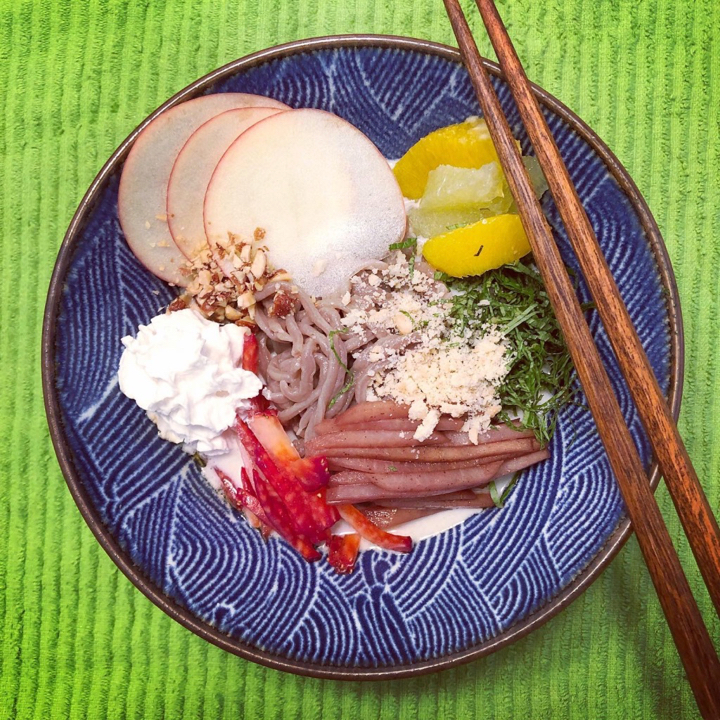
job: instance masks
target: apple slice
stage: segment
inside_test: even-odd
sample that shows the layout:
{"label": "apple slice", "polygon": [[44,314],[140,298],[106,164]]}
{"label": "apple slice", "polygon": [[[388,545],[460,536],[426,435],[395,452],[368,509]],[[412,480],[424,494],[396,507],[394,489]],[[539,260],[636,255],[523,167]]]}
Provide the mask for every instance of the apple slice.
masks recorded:
{"label": "apple slice", "polygon": [[167,213],[169,228],[176,245],[185,256],[191,259],[207,244],[203,220],[203,204],[209,182],[218,163],[233,141],[247,129],[259,121],[283,111],[277,108],[263,107],[246,107],[226,111],[213,117],[198,128],[189,138],[176,158],[168,184],[167,195]]}
{"label": "apple slice", "polygon": [[204,219],[207,238],[212,246],[231,233],[251,239],[256,228],[264,229],[270,260],[275,267],[287,270],[300,287],[316,297],[340,291],[351,275],[369,261],[382,258],[387,252],[389,245],[402,239],[406,229],[406,217],[402,195],[388,163],[369,139],[351,124],[328,112],[312,109],[300,109],[266,118],[245,131],[229,148],[220,161],[210,181],[205,199]]}
{"label": "apple slice", "polygon": [[137,137],[125,161],[119,189],[118,208],[120,222],[129,246],[140,262],[161,279],[183,286],[187,282],[179,270],[187,260],[174,243],[168,226],[166,212],[168,180],[175,160],[186,141],[197,128],[213,116],[232,108],[261,106],[288,109],[285,105],[269,98],[242,93],[221,93],[195,98],[165,111],[145,127]]}

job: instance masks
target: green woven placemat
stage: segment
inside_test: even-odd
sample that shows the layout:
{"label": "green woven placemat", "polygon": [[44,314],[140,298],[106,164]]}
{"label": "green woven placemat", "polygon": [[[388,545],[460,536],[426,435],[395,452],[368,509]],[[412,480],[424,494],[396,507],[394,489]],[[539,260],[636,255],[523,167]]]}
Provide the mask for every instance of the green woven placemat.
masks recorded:
{"label": "green woven placemat", "polygon": [[[471,718],[695,718],[695,707],[634,538],[588,592],[550,623],[508,649],[464,667],[415,680],[366,684],[312,680],[264,669],[218,650],[171,621],[127,581],[97,544],[74,505],[56,463],[46,426],[40,382],[40,340],[43,306],[56,252],[76,205],[106,157],[147,113],[195,78],[228,61],[261,48],[304,37],[355,32],[403,34],[453,43],[441,0],[260,0],[134,0],[130,1],[2,0],[0,7],[0,160],[1,212],[0,355],[0,495],[0,719],[9,718]],[[714,509],[720,505],[720,322],[720,4],[715,0],[504,0],[499,6],[531,77],[575,110],[609,143],[643,191],[666,239],[678,279],[687,330],[686,379],[681,429]],[[720,643],[720,629],[663,487],[657,493],[713,635]],[[489,52],[474,10],[467,5],[483,51]]]}

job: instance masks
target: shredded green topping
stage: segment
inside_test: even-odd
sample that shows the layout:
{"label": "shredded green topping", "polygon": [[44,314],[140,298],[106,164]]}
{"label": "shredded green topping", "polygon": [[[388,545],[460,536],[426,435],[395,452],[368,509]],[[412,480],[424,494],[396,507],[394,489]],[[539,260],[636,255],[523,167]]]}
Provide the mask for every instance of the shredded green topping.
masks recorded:
{"label": "shredded green topping", "polygon": [[192,457],[193,459],[199,467],[203,468],[207,465],[206,461],[199,453],[195,453]]}
{"label": "shredded green topping", "polygon": [[353,387],[354,383],[354,373],[351,371],[347,371],[347,379],[345,384],[333,397],[328,404],[328,409],[332,408],[339,399],[348,391]]}
{"label": "shredded green topping", "polygon": [[478,277],[457,279],[436,271],[435,278],[445,282],[454,295],[449,302],[449,314],[454,319],[453,334],[463,336],[466,330],[479,331],[491,324],[506,336],[508,346],[509,372],[498,392],[503,409],[497,417],[503,421],[510,421],[510,412],[514,411],[522,415],[521,428],[532,430],[542,445],[547,444],[553,435],[560,409],[574,400],[578,390],[574,377],[574,368],[539,272],[533,267],[531,259],[524,259],[513,264],[489,271]]}
{"label": "shredded green topping", "polygon": [[328,337],[331,350],[341,367],[345,370],[346,376],[346,381],[344,385],[332,398],[328,404],[328,410],[331,409],[342,396],[354,386],[354,373],[341,359],[334,345],[334,339],[335,335],[348,332],[347,328],[340,328],[329,331]]}
{"label": "shredded green topping", "polygon": [[503,507],[512,490],[516,484],[520,476],[520,472],[516,472],[509,483],[503,491],[502,494],[498,492],[497,486],[495,481],[492,481],[489,486],[489,491],[492,499],[497,508],[501,508]]}
{"label": "shredded green topping", "polygon": [[334,342],[334,337],[338,334],[345,334],[348,330],[345,328],[332,329],[328,334],[328,337],[330,345],[331,350],[340,365],[346,372],[350,372],[346,364],[342,360],[339,355],[335,347]]}
{"label": "shredded green topping", "polygon": [[417,246],[417,238],[408,238],[404,240],[396,243],[389,244],[389,250],[396,250],[415,249]]}
{"label": "shredded green topping", "polygon": [[389,244],[389,250],[411,250],[408,259],[409,274],[410,278],[413,278],[416,259],[417,247],[417,238],[408,238],[404,240],[396,243]]}

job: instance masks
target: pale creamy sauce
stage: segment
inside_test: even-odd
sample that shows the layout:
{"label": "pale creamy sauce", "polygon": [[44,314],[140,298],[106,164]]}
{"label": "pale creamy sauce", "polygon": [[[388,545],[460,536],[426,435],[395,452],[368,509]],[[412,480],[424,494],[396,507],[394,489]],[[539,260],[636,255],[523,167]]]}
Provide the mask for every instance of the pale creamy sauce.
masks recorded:
{"label": "pale creamy sauce", "polygon": [[202,473],[204,477],[215,490],[222,492],[222,484],[215,470],[216,467],[231,478],[238,478],[242,468],[250,465],[250,461],[235,432],[231,430],[227,432],[226,442],[228,450],[224,453],[207,459],[207,463],[202,469]]}
{"label": "pale creamy sauce", "polygon": [[[453,509],[440,512],[386,529],[387,532],[397,535],[410,536],[414,544],[424,539],[441,533],[463,522],[473,515],[484,510],[472,509]],[[355,532],[352,527],[344,521],[339,521],[332,529],[332,533],[338,535],[345,535]],[[377,549],[377,546],[362,538],[360,545],[360,550]]]}

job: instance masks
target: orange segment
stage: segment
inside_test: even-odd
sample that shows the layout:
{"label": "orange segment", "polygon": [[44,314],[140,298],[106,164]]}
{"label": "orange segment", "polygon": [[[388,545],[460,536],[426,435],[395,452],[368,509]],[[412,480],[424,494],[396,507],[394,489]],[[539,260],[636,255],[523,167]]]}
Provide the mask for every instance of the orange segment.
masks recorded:
{"label": "orange segment", "polygon": [[419,199],[424,193],[429,173],[441,165],[447,165],[463,168],[479,168],[493,161],[497,161],[497,155],[484,120],[479,118],[471,118],[461,123],[441,128],[424,137],[412,146],[394,167],[394,173],[404,196],[410,199]]}
{"label": "orange segment", "polygon": [[423,255],[431,266],[454,277],[464,277],[470,275],[480,275],[487,271],[515,261],[529,253],[531,249],[518,215],[503,214],[481,220],[468,226],[456,229],[428,240],[423,247]]}

